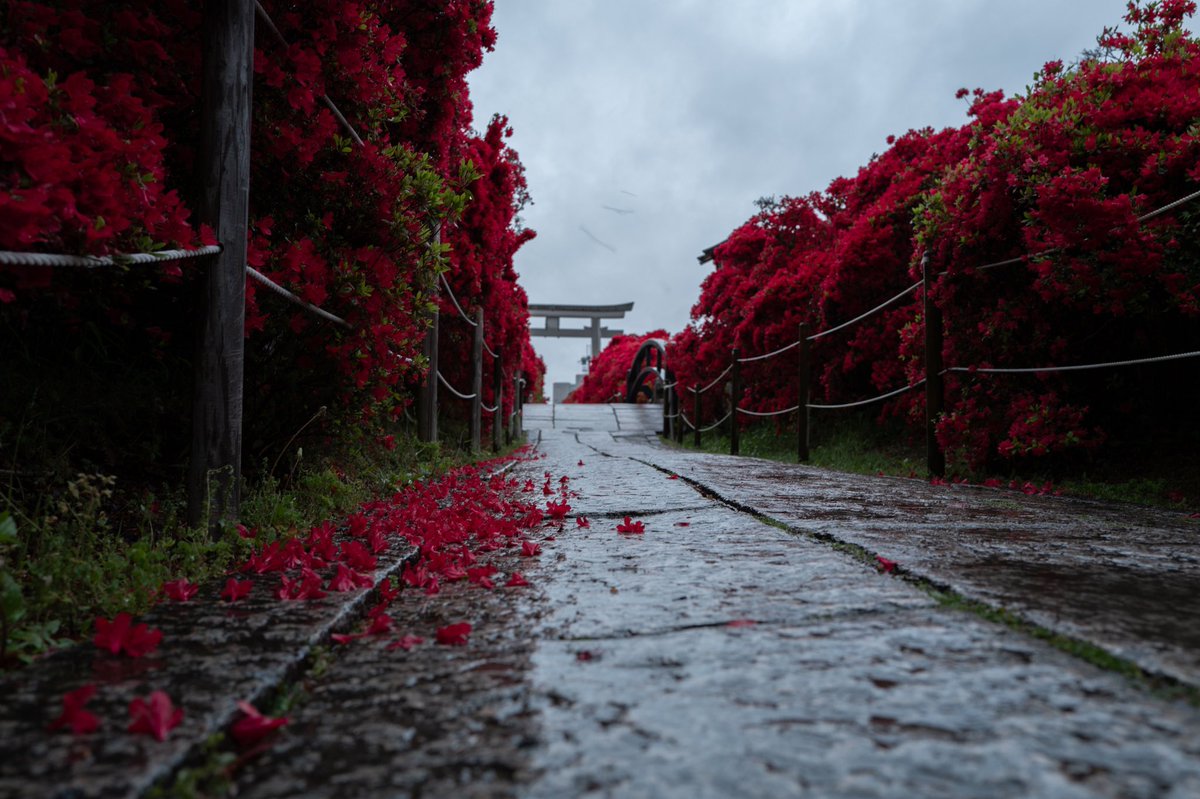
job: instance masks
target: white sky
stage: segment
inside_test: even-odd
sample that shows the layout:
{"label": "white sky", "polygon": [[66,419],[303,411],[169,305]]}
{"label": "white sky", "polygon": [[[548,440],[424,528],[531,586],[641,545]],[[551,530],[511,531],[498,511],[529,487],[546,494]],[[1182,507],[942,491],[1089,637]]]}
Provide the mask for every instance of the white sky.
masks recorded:
{"label": "white sky", "polygon": [[[1021,93],[1044,62],[1058,57],[1070,65],[1106,26],[1123,25],[1124,0],[495,0],[496,49],[470,78],[478,129],[495,113],[507,114],[516,133],[510,141],[524,162],[533,203],[522,216],[539,235],[516,255],[516,267],[532,303],[636,304],[624,321],[609,324],[633,333],[684,328],[707,270],[695,258],[755,213],[754,199],[769,195],[800,195],[825,188],[836,176],[853,174],[886,145],[886,136],[925,126],[938,128],[965,123],[967,102],[953,97],[959,87]],[[573,379],[590,347],[589,340],[534,338],[535,347],[548,364],[547,384]]]}

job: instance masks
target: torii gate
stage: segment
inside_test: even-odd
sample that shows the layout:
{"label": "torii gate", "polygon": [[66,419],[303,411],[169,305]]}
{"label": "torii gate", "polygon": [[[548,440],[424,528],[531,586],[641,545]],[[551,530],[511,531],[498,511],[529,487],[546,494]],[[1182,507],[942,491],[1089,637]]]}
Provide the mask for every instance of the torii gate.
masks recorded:
{"label": "torii gate", "polygon": [[[616,335],[622,335],[625,331],[601,326],[601,319],[623,319],[626,313],[633,308],[633,301],[622,304],[601,306],[571,305],[529,304],[528,309],[531,317],[544,317],[546,326],[539,328],[531,326],[530,336],[569,338],[590,338],[592,346],[591,357],[596,357],[600,352],[603,338],[610,338]],[[580,329],[565,329],[559,326],[562,318],[578,318],[591,320],[590,326]]]}

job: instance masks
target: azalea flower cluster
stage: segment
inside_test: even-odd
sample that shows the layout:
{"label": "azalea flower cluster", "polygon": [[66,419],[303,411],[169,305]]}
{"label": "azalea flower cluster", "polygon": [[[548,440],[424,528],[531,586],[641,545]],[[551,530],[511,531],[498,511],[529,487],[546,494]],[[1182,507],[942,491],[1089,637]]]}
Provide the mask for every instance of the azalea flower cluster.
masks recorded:
{"label": "azalea flower cluster", "polygon": [[[684,385],[702,385],[726,368],[733,346],[744,356],[764,353],[796,341],[802,322],[810,335],[862,314],[921,279],[921,255],[929,254],[934,298],[945,319],[944,363],[964,367],[1068,365],[1185,351],[1200,347],[1195,319],[1200,312],[1200,243],[1194,235],[1196,206],[1188,203],[1142,221],[1139,217],[1194,192],[1200,182],[1200,145],[1193,121],[1200,117],[1200,43],[1183,29],[1183,18],[1196,10],[1189,0],[1129,4],[1129,34],[1105,30],[1098,49],[1069,70],[1060,61],[1046,64],[1025,96],[1005,99],[1000,92],[959,92],[970,101],[970,121],[960,128],[915,130],[896,138],[853,177],[837,179],[823,192],[762,202],[762,210],[715,249],[716,270],[706,278],[689,327],[671,341],[669,361]],[[936,429],[942,446],[961,463],[977,467],[989,460],[1043,457],[1093,449],[1105,441],[1102,425],[1120,426],[1138,412],[1131,398],[1151,402],[1165,385],[1179,386],[1184,367],[1160,366],[1152,375],[1113,371],[999,376],[965,373],[947,374],[947,408]],[[863,400],[924,378],[922,294],[920,290],[845,331],[813,341],[812,402]],[[796,371],[775,359],[743,365],[742,407],[765,413],[797,404]],[[923,423],[923,394],[915,390],[885,404],[881,417],[898,416],[918,431]],[[720,392],[708,392],[703,418],[718,418],[729,408]],[[975,267],[1015,258],[1019,262],[982,271]]]}
{"label": "azalea flower cluster", "polygon": [[618,335],[613,337],[608,344],[589,364],[588,372],[582,384],[567,397],[565,403],[603,403],[624,400],[626,393],[626,377],[638,350],[645,341],[652,339],[669,340],[669,334],[661,329],[642,335]]}
{"label": "azalea flower cluster", "polygon": [[[532,236],[515,217],[527,197],[519,157],[506,145],[507,121],[495,119],[483,136],[473,132],[466,76],[495,44],[490,3],[462,0],[431,4],[415,0],[378,4],[324,0],[300,5],[262,2],[288,45],[258,24],[254,58],[249,265],[306,300],[347,320],[349,328],[332,327],[248,281],[246,316],[249,372],[256,376],[247,408],[280,411],[276,398],[304,391],[319,404],[351,401],[368,416],[397,417],[409,403],[426,367],[419,355],[429,309],[438,299],[437,273],[448,271],[461,301],[486,307],[490,347],[506,352],[508,367],[539,379],[543,370],[528,341],[526,300],[511,266],[513,253]],[[0,53],[0,249],[97,254],[213,243],[212,235],[191,225],[186,204],[195,157],[202,53],[198,7],[185,1],[17,0],[9,5]],[[111,309],[110,321],[146,332],[189,356],[190,315],[162,312],[179,300],[160,291],[132,295],[113,284],[90,300]],[[49,269],[0,268],[0,303],[26,309],[52,295],[61,306],[73,309],[80,301]],[[137,286],[195,278],[195,262],[183,261],[138,271]],[[449,362],[465,360],[471,348],[452,337],[442,345]],[[357,144],[323,101],[332,97],[363,141]],[[430,246],[436,228],[450,247]]]}

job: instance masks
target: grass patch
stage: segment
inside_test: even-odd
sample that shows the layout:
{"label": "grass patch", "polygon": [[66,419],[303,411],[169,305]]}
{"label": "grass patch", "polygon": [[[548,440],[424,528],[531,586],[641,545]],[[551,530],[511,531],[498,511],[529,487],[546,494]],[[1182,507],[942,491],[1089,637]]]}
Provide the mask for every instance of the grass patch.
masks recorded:
{"label": "grass patch", "polygon": [[364,502],[472,460],[470,456],[399,436],[393,450],[362,440],[343,445],[305,463],[301,455],[281,477],[264,466],[256,483],[244,491],[240,524],[257,531],[254,541],[243,538],[234,525],[215,535],[186,527],[182,490],[150,492],[142,485],[126,488],[114,474],[82,473],[64,482],[47,481],[21,486],[11,482],[0,491],[0,667],[11,668],[31,662],[43,653],[89,635],[94,618],[124,612],[136,615],[151,607],[162,582],[183,578],[198,584],[217,578],[249,555],[253,547],[302,532],[327,519],[343,517]]}

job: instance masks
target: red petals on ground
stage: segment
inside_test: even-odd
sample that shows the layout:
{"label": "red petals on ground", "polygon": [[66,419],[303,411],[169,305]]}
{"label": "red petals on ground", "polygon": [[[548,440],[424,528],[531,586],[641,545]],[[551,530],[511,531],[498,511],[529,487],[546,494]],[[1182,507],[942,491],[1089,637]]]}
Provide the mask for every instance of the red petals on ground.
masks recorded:
{"label": "red petals on ground", "polygon": [[644,522],[638,521],[633,521],[630,516],[624,516],[624,523],[619,523],[616,527],[617,532],[623,534],[643,534],[645,530]]}
{"label": "red petals on ground", "polygon": [[237,705],[243,714],[231,727],[231,735],[240,747],[249,747],[258,743],[273,731],[290,723],[290,719],[286,717],[275,718],[262,715],[253,705],[244,701],[238,701]]}
{"label": "red petals on ground", "polygon": [[127,730],[132,733],[151,735],[161,742],[165,740],[168,733],[182,721],[184,714],[183,710],[174,706],[169,696],[164,691],[153,691],[147,699],[137,697],[132,700],[129,707],[131,722]]}
{"label": "red petals on ground", "polygon": [[468,642],[470,632],[472,628],[470,623],[462,622],[439,628],[436,632],[436,640],[438,644],[450,646],[465,646]]}
{"label": "red petals on ground", "polygon": [[541,554],[541,547],[538,543],[526,540],[521,542],[521,557],[533,557]]}
{"label": "red petals on ground", "polygon": [[344,563],[338,563],[336,575],[331,579],[328,586],[329,590],[337,592],[345,592],[363,588],[367,588],[373,586],[373,578],[360,574],[347,567]]}
{"label": "red petals on ground", "polygon": [[898,564],[896,562],[888,559],[881,556],[876,556],[876,560],[881,571],[885,573],[893,573]]}
{"label": "red petals on ground", "polygon": [[161,587],[161,591],[172,600],[182,602],[190,600],[198,591],[199,587],[185,579],[180,579],[172,581],[164,582]]}
{"label": "red petals on ground", "polygon": [[94,620],[95,632],[93,640],[97,647],[108,650],[115,655],[123,651],[130,657],[138,658],[154,650],[162,639],[161,630],[149,628],[145,623],[133,626],[131,616],[127,613],[121,612],[112,621],[99,617]]}
{"label": "red petals on ground", "polygon": [[247,596],[251,593],[253,586],[253,580],[246,580],[240,581],[234,578],[229,578],[226,583],[220,594],[221,598],[225,599],[230,602],[235,602]]}
{"label": "red petals on ground", "polygon": [[99,718],[84,708],[98,689],[94,684],[89,684],[64,695],[62,699],[62,714],[47,727],[52,731],[67,727],[76,735],[88,734],[98,729],[100,723]]}
{"label": "red petals on ground", "polygon": [[590,528],[590,520],[585,516],[579,516],[576,520],[577,527],[582,528]]}
{"label": "red petals on ground", "polygon": [[571,506],[565,502],[556,502],[551,500],[546,502],[547,513],[551,519],[557,520],[562,519],[572,510]]}
{"label": "red petals on ground", "polygon": [[521,573],[517,572],[513,572],[508,579],[505,584],[506,587],[522,587],[530,585]]}
{"label": "red petals on ground", "polygon": [[402,649],[406,651],[410,650],[417,645],[425,642],[423,637],[407,634],[387,646],[388,650]]}
{"label": "red petals on ground", "polygon": [[667,479],[672,480],[677,480],[679,479],[679,475],[677,474],[670,474]]}
{"label": "red petals on ground", "polygon": [[687,522],[676,522],[673,526],[680,527],[689,527],[691,523]]}

